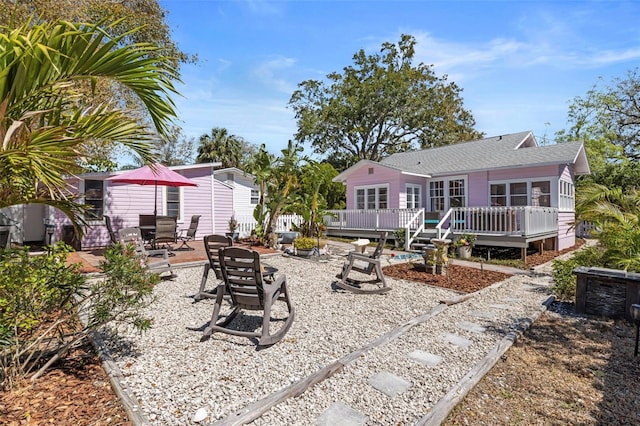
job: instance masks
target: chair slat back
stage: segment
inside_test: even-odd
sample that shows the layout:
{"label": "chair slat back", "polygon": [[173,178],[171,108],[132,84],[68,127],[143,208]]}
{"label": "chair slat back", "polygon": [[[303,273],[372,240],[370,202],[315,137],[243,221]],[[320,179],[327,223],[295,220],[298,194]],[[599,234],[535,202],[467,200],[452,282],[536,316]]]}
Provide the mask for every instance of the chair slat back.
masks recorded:
{"label": "chair slat back", "polygon": [[141,232],[139,228],[131,227],[126,227],[118,230],[118,239],[120,243],[127,244],[133,244],[135,247],[136,254],[146,256],[147,254],[144,245]]}
{"label": "chair slat back", "polygon": [[231,297],[233,303],[246,309],[255,310],[260,310],[264,309],[264,295],[262,275],[259,254],[255,251],[237,247],[223,247],[218,250],[221,273],[226,286],[227,291]]}
{"label": "chair slat back", "polygon": [[213,234],[204,237],[204,246],[209,262],[211,269],[214,270],[217,279],[222,279],[222,275],[220,269],[220,263],[218,255],[218,250],[224,247],[229,247],[233,245],[233,241],[231,237],[221,235]]}
{"label": "chair slat back", "polygon": [[374,251],[370,256],[370,258],[374,259],[378,259],[382,254],[384,247],[387,238],[388,232],[381,232],[378,243]]}

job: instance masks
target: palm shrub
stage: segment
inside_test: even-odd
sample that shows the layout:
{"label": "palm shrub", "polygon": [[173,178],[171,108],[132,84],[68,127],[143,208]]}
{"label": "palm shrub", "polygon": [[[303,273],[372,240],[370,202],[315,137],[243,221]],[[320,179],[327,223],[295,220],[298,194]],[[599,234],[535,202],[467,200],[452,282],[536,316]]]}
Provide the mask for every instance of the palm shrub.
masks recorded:
{"label": "palm shrub", "polygon": [[146,268],[134,255],[134,247],[120,245],[107,249],[102,267],[106,278],[89,281],[79,272],[78,265],[66,265],[66,257],[71,248],[62,243],[50,247],[47,254],[34,256],[29,254],[28,248],[0,250],[0,263],[2,270],[0,277],[0,385],[6,388],[19,379],[38,369],[31,379],[37,379],[43,372],[93,333],[108,323],[117,326],[128,324],[142,331],[149,327],[151,321],[143,315],[143,309],[153,301],[152,291],[159,278],[158,274],[148,274]]}
{"label": "palm shrub", "polygon": [[577,252],[571,259],[554,261],[553,265],[555,282],[554,291],[559,298],[570,299],[575,296],[576,279],[572,272],[577,266],[604,267],[640,273],[640,198],[636,189],[609,188],[595,183],[582,188],[576,199],[576,215],[578,219],[594,223],[596,228],[591,235],[598,240],[598,246],[585,248]]}
{"label": "palm shrub", "polygon": [[[92,143],[117,143],[132,150],[147,164],[155,161],[151,145],[156,133],[151,128],[152,123],[158,134],[165,135],[175,114],[170,95],[176,93],[172,83],[178,77],[169,59],[152,57],[160,48],[146,43],[124,44],[134,32],[111,36],[109,32],[116,32],[118,21],[103,28],[100,24],[75,24],[63,21],[48,23],[26,23],[18,27],[0,27],[0,154],[0,208],[20,204],[34,202],[52,205],[63,211],[81,231],[82,209],[70,196],[64,176],[78,170],[77,164],[89,154],[88,146]],[[101,83],[123,87],[145,107],[150,123],[116,102],[99,102],[91,95]]]}

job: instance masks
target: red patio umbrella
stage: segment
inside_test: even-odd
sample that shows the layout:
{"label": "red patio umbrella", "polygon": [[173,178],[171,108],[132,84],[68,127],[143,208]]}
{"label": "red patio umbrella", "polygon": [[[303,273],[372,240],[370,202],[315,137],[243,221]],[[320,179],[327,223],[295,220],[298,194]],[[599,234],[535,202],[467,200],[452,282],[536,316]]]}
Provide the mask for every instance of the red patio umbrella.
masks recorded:
{"label": "red patio umbrella", "polygon": [[157,185],[174,187],[187,186],[198,186],[195,182],[169,169],[163,165],[158,163],[153,166],[156,170],[152,170],[151,166],[146,166],[107,178],[106,180],[117,183],[130,183],[142,185],[155,185],[154,210],[154,216],[157,216]]}

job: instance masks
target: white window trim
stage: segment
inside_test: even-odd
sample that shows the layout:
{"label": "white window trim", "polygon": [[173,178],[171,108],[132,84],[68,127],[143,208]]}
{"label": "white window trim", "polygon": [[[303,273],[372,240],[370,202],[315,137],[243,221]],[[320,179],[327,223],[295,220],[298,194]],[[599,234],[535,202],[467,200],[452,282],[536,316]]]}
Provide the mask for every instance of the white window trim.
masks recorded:
{"label": "white window trim", "polygon": [[431,206],[431,198],[430,183],[433,182],[439,181],[443,182],[444,200],[444,213],[450,209],[450,181],[455,180],[463,180],[464,184],[464,205],[466,206],[470,205],[468,199],[469,195],[468,176],[466,175],[458,175],[456,176],[449,176],[442,178],[433,178],[427,180],[427,206]]}
{"label": "white window trim", "polygon": [[379,185],[374,185],[354,186],[353,193],[354,206],[357,210],[357,194],[358,190],[365,190],[364,210],[371,210],[367,208],[367,203],[366,194],[368,189],[375,189],[376,198],[375,201],[376,208],[374,209],[379,209],[379,188],[385,188],[387,192],[387,208],[388,210],[390,201],[389,196],[390,196],[389,189],[389,184],[377,184]]}
{"label": "white window trim", "polygon": [[[568,212],[575,212],[575,186],[574,182],[566,179],[558,179],[558,207],[559,211]],[[568,194],[563,194],[562,187],[565,182],[572,193]],[[571,206],[565,206],[562,200],[570,200]]]}
{"label": "white window trim", "polygon": [[[179,216],[176,222],[178,224],[184,224],[184,194],[183,187],[177,187],[179,192],[179,201],[180,205],[179,210]],[[167,194],[168,186],[165,186],[162,193],[162,209],[163,215],[167,215],[167,200],[168,198]]]}
{"label": "white window trim", "polygon": [[[250,196],[249,205],[254,206],[256,206],[259,202],[260,197],[260,193],[259,189],[255,188],[250,188]],[[253,194],[254,190],[256,193],[256,201],[257,202],[253,203]]]}
{"label": "white window trim", "polygon": [[[405,208],[422,208],[422,185],[418,184],[411,183],[407,183],[405,186]],[[408,188],[412,188],[414,192],[413,194],[414,196],[414,204],[416,204],[417,205],[413,207],[409,207],[408,198]],[[418,197],[417,203],[415,203],[416,191],[417,189],[417,199]]]}
{"label": "white window trim", "polygon": [[510,183],[527,183],[527,206],[531,206],[531,188],[533,182],[545,181],[549,181],[550,185],[550,207],[554,208],[558,207],[559,196],[558,195],[559,181],[558,177],[548,176],[547,177],[541,176],[542,177],[528,178],[517,178],[505,180],[492,180],[487,182],[487,205],[491,206],[491,185],[495,185],[504,184],[506,192],[505,195],[507,202],[507,206],[511,205]]}

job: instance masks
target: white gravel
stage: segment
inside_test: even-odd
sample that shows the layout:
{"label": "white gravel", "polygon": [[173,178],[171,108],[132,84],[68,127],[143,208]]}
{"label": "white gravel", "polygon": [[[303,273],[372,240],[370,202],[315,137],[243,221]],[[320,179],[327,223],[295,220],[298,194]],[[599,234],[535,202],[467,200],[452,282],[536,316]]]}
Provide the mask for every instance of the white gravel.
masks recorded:
{"label": "white gravel", "polygon": [[[255,340],[216,332],[208,341],[200,342],[202,328],[208,323],[213,307],[212,299],[193,303],[192,296],[199,287],[203,266],[179,269],[177,279],[160,283],[155,290],[159,300],[148,311],[154,319],[152,328],[141,335],[130,330],[121,331],[117,337],[104,337],[131,393],[151,424],[160,425],[194,424],[195,419],[207,424],[214,423],[258,400],[300,381],[329,364],[363,347],[396,328],[438,306],[440,301],[458,296],[452,291],[387,277],[387,282],[393,289],[385,295],[356,295],[331,286],[342,265],[341,259],[324,263],[277,255],[263,258],[265,262],[285,274],[296,311],[296,319],[284,339],[271,347],[257,349]],[[549,294],[550,278],[544,275],[530,277],[518,275],[481,291],[474,298],[451,306],[388,343],[365,352],[341,371],[316,385],[298,397],[284,400],[252,423],[256,425],[303,425],[318,424],[318,418],[336,402],[345,404],[368,418],[368,424],[413,424],[422,416],[511,330],[541,309]],[[390,372],[412,383],[409,389],[392,398],[367,383],[368,379],[379,372]],[[444,360],[435,367],[424,366],[406,355],[417,350],[440,356]],[[242,328],[258,329],[261,320],[257,312],[247,312],[238,316],[233,323]],[[471,340],[471,345],[463,349],[446,340],[449,333]],[[486,327],[486,332],[479,333],[456,327],[462,320]],[[271,317],[284,318],[286,311],[282,302]],[[210,288],[216,281],[210,273]]]}

